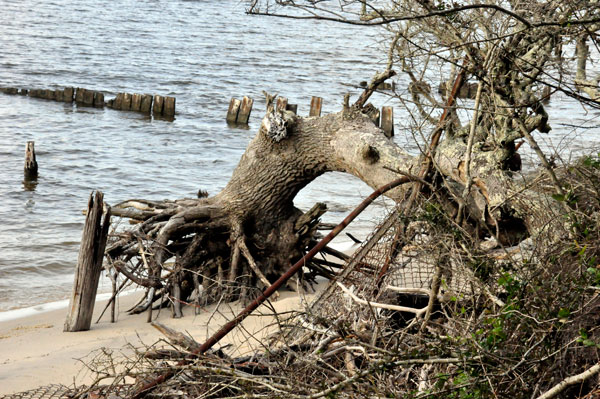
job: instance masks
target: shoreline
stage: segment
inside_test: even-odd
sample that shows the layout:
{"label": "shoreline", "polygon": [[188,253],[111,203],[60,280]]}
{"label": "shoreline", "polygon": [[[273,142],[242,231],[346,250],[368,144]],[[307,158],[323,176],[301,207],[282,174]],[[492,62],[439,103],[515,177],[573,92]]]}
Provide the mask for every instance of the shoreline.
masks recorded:
{"label": "shoreline", "polygon": [[[97,325],[96,319],[110,297],[96,302],[92,325],[89,331],[65,333],[63,329],[68,301],[60,301],[2,313],[21,312],[19,317],[10,319],[6,317],[0,319],[0,396],[22,392],[51,384],[62,384],[68,386],[87,384],[93,382],[93,376],[83,363],[91,361],[101,348],[120,356],[133,354],[133,348],[153,344],[165,336],[146,322],[147,313],[128,315],[124,312],[140,299],[135,293],[143,294],[142,291],[130,291],[119,296],[117,303],[117,322],[111,324],[107,313]],[[222,344],[234,344],[232,355],[238,356],[261,348],[261,340],[274,331],[276,326],[273,308],[278,314],[301,309],[315,296],[312,292],[304,295],[290,291],[280,290],[280,297],[266,306],[261,306],[238,327],[222,340]],[[198,315],[194,314],[194,308],[189,306],[183,308],[184,318],[172,319],[170,309],[155,310],[156,320],[178,331],[186,333],[201,343],[242,309],[238,302],[207,306],[200,309]],[[327,286],[325,281],[315,286],[317,292]]]}

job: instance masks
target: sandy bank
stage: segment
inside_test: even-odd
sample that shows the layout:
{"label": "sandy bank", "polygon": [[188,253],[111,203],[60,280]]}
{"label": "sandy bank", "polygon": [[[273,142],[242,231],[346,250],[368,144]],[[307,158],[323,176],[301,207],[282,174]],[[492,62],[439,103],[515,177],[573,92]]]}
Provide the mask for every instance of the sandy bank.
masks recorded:
{"label": "sandy bank", "polygon": [[[119,313],[117,323],[111,324],[107,315],[97,324],[92,324],[91,331],[72,333],[63,333],[63,326],[66,314],[66,308],[36,314],[21,318],[0,322],[0,395],[19,392],[50,384],[63,384],[68,385],[89,383],[92,378],[91,373],[85,369],[81,360],[92,359],[90,353],[101,348],[107,348],[118,352],[131,350],[125,348],[128,343],[140,348],[143,344],[151,345],[163,336],[146,321],[146,314],[136,315],[128,315],[123,312],[131,307],[139,298],[142,293],[135,293],[120,298],[118,304]],[[280,314],[293,310],[299,310],[304,306],[302,302],[310,300],[311,295],[301,296],[294,292],[282,291],[280,298],[268,306],[264,305],[243,323],[243,328],[238,328],[226,337],[222,342],[236,344],[248,342],[237,350],[237,354],[248,352],[252,347],[256,349],[260,347],[260,339],[273,330],[273,309]],[[222,304],[218,308],[214,305],[201,309],[198,315],[194,315],[194,308],[188,307],[184,309],[185,318],[173,319],[169,310],[162,310],[158,318],[160,322],[179,331],[186,332],[201,342],[241,308],[238,304]],[[96,303],[96,311],[94,323],[106,301]],[[255,337],[248,340],[251,335]]]}

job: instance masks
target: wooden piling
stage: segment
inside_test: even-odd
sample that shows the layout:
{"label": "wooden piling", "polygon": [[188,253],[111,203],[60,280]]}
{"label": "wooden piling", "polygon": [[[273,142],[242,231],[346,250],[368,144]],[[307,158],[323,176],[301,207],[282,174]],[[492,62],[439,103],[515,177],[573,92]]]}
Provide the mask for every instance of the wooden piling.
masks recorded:
{"label": "wooden piling", "polygon": [[44,98],[48,100],[55,100],[56,98],[56,91],[54,90],[46,90],[45,96]]}
{"label": "wooden piling", "polygon": [[26,145],[25,159],[24,172],[25,180],[35,180],[38,175],[38,165],[36,159],[34,141],[28,141]]}
{"label": "wooden piling", "polygon": [[113,101],[112,105],[114,109],[120,110],[123,100],[123,93],[118,93]]}
{"label": "wooden piling", "polygon": [[175,107],[176,101],[175,97],[165,96],[164,98],[163,111],[163,115],[169,117],[174,117],[175,113]]}
{"label": "wooden piling", "polygon": [[152,108],[152,102],[153,98],[150,94],[145,94],[144,96],[143,94],[141,101],[140,112],[144,113],[149,114]]}
{"label": "wooden piling", "polygon": [[383,130],[386,137],[390,138],[394,136],[394,128],[393,111],[393,107],[389,106],[383,106],[381,112],[381,129]]}
{"label": "wooden piling", "polygon": [[23,96],[27,96],[28,94],[28,89],[20,89],[19,93],[18,94]]}
{"label": "wooden piling", "polygon": [[83,95],[83,105],[88,106],[93,106],[94,102],[94,93],[93,91],[86,89],[82,89],[84,90]]}
{"label": "wooden piling", "polygon": [[239,111],[241,105],[241,101],[234,98],[233,97],[230,101],[229,107],[227,115],[226,120],[229,123],[236,123]]}
{"label": "wooden piling", "polygon": [[297,115],[297,111],[298,105],[296,104],[287,104],[286,109],[287,110],[292,112]]}
{"label": "wooden piling", "polygon": [[287,105],[288,103],[288,99],[284,97],[279,97],[277,98],[276,109],[279,110],[286,110]]}
{"label": "wooden piling", "polygon": [[66,102],[73,102],[74,96],[74,91],[75,91],[73,87],[65,87],[63,91],[63,101]]}
{"label": "wooden piling", "polygon": [[58,90],[58,89],[54,91],[54,100],[62,102],[63,101],[64,91],[62,90]]}
{"label": "wooden piling", "polygon": [[132,93],[131,104],[131,111],[135,111],[138,112],[141,110],[141,106],[142,98],[141,94],[134,93],[133,95]]}
{"label": "wooden piling", "polygon": [[248,124],[249,119],[253,105],[253,99],[250,98],[246,96],[244,96],[241,102],[240,108],[237,117],[237,123],[246,124]]}
{"label": "wooden piling", "polygon": [[65,332],[81,331],[90,329],[91,321],[99,279],[101,272],[110,218],[110,207],[106,211],[103,218],[103,195],[101,191],[91,194],[88,203],[86,219],[81,242],[77,266],[75,272],[74,284],[67,317],[64,327]]}
{"label": "wooden piling", "polygon": [[153,104],[152,110],[155,115],[161,115],[163,111],[164,101],[164,97],[159,95],[154,95]]}
{"label": "wooden piling", "polygon": [[85,89],[83,88],[77,87],[75,93],[75,102],[78,104],[82,104],[83,102],[84,93]]}
{"label": "wooden piling", "polygon": [[101,92],[94,92],[93,95],[93,106],[99,108],[100,108],[104,107],[105,103],[104,98],[104,94]]}
{"label": "wooden piling", "polygon": [[132,95],[129,93],[123,93],[121,105],[121,110],[127,111],[131,110],[131,105]]}
{"label": "wooden piling", "polygon": [[320,116],[321,114],[322,102],[322,98],[313,96],[311,100],[310,110],[309,112],[309,116]]}

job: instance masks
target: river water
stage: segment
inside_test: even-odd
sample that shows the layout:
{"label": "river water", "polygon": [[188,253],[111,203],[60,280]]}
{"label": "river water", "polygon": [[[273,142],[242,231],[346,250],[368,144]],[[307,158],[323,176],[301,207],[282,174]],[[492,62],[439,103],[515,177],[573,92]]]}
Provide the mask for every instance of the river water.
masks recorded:
{"label": "river water", "polygon": [[[110,205],[129,198],[170,199],[195,196],[199,188],[214,194],[224,187],[245,148],[257,130],[264,111],[263,89],[289,98],[289,103],[298,103],[298,115],[307,115],[311,96],[323,97],[323,113],[339,111],[345,92],[360,93],[346,85],[368,80],[384,63],[378,31],[314,21],[300,21],[246,16],[243,4],[237,1],[131,0],[114,1],[100,0],[67,1],[2,0],[0,31],[0,86],[49,89],[71,86],[103,91],[108,99],[120,92],[161,94],[177,97],[177,118],[171,122],[129,112],[90,108],[18,96],[0,95],[0,311],[68,298],[84,219],[82,211],[92,190],[101,189]],[[354,177],[333,173],[320,178],[300,193],[295,205],[306,210],[317,201],[327,202],[330,210],[323,219],[337,223],[372,190]],[[246,95],[256,99],[248,130],[226,126],[225,116],[230,98]],[[23,160],[26,141],[35,140],[40,174],[35,187],[23,184]],[[350,231],[362,240],[390,204],[380,202],[351,226]],[[573,103],[556,102],[559,124],[589,122],[590,116],[572,117]],[[415,152],[410,135],[401,134],[402,115],[398,113],[396,142]],[[585,149],[596,142],[588,128],[578,146]],[[386,96],[376,95],[371,99],[377,106],[392,105]],[[551,146],[564,139],[557,133]],[[564,127],[580,137],[583,131]],[[103,280],[101,291],[109,285]]]}

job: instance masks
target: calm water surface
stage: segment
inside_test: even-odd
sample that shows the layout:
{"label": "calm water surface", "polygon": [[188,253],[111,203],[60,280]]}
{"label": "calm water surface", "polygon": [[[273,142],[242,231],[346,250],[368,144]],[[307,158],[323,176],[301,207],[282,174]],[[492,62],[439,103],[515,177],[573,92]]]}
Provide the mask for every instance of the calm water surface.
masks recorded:
{"label": "calm water surface", "polygon": [[[29,0],[1,0],[0,47],[0,86],[35,88],[83,87],[104,92],[111,99],[118,91],[168,95],[177,97],[177,115],[173,123],[132,113],[82,107],[0,93],[0,311],[68,297],[84,219],[82,212],[92,189],[102,190],[111,205],[129,198],[166,199],[194,196],[200,187],[213,195],[224,187],[246,146],[256,132],[264,112],[263,89],[289,98],[289,103],[298,103],[298,113],[306,116],[312,95],[324,97],[323,113],[339,111],[344,93],[354,90],[344,84],[367,80],[384,64],[379,47],[379,32],[319,22],[287,20],[245,16],[242,3],[226,1],[58,0],[40,2]],[[338,222],[372,190],[353,177],[337,174],[323,176],[300,193],[296,205],[305,210],[317,201],[325,201],[330,209],[324,220]],[[247,95],[256,99],[249,129],[227,127],[225,117],[230,97]],[[23,184],[23,161],[25,142],[34,139],[40,168],[38,182],[34,187]],[[560,146],[565,134],[578,136],[577,146],[586,149],[598,140],[588,129],[580,130],[565,127],[549,136],[546,145]],[[595,114],[572,117],[575,106],[567,99],[556,102],[554,122],[571,124],[597,119]],[[366,213],[350,231],[362,239],[389,204],[381,203]],[[396,141],[405,147],[413,138],[403,133],[402,125],[407,122],[397,109]],[[378,106],[391,104],[387,97],[375,95],[372,100]]]}

